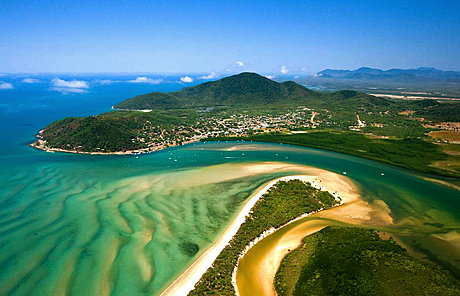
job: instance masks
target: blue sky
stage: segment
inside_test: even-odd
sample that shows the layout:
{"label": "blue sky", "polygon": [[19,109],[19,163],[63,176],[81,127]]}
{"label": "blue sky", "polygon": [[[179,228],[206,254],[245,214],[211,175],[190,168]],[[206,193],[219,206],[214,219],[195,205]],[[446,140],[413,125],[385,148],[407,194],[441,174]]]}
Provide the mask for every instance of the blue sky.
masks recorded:
{"label": "blue sky", "polygon": [[280,73],[282,65],[290,73],[300,72],[310,73],[329,68],[354,68],[365,66],[384,68],[436,67],[447,70],[460,70],[460,1],[351,1],[325,1],[316,0],[294,1],[173,1],[101,0],[95,1],[39,0],[0,0],[0,72],[221,72],[229,68],[233,70],[248,70],[266,73]]}

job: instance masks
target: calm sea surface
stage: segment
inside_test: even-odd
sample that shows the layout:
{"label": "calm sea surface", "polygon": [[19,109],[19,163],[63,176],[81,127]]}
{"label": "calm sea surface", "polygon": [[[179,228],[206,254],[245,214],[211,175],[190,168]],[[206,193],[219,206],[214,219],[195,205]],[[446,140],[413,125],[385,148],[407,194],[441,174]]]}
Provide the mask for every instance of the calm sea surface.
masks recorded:
{"label": "calm sea surface", "polygon": [[[0,151],[0,295],[156,295],[212,243],[238,211],[245,200],[255,189],[270,179],[297,171],[246,171],[248,165],[262,165],[266,162],[298,164],[318,167],[340,173],[344,172],[359,185],[366,201],[382,200],[389,206],[396,225],[394,231],[404,243],[449,267],[458,274],[460,265],[458,245],[460,241],[460,198],[458,191],[421,180],[407,171],[376,162],[332,152],[284,145],[234,142],[205,143],[186,146],[138,156],[97,156],[50,153],[34,150],[26,145],[33,141],[37,131],[53,121],[68,116],[87,116],[109,111],[111,106],[133,96],[153,91],[174,91],[184,86],[175,82],[180,77],[168,77],[160,84],[126,83],[137,76],[91,76],[73,77],[60,75],[36,76],[41,82],[33,84],[21,83],[22,77],[0,77],[2,81],[13,82],[14,90],[0,90],[0,123],[2,135]],[[64,93],[52,90],[50,80],[58,77],[67,80],[75,79],[88,81],[88,87],[84,93]],[[97,81],[108,79],[116,81],[112,83]]]}

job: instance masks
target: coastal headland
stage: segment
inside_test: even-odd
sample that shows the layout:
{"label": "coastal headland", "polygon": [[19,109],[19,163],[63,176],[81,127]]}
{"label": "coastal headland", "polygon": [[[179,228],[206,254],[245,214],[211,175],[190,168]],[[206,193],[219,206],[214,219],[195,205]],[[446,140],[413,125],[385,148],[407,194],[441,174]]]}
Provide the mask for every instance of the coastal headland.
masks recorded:
{"label": "coastal headland", "polygon": [[376,160],[426,173],[451,177],[460,177],[460,164],[455,141],[430,137],[428,133],[434,130],[449,131],[458,127],[460,103],[442,103],[430,100],[410,101],[382,98],[351,90],[343,90],[331,93],[314,91],[292,81],[277,82],[257,74],[246,72],[169,93],[154,92],[137,96],[119,103],[112,107],[114,111],[88,117],[70,117],[55,121],[44,128],[36,135],[39,139],[30,146],[49,152],[61,152],[85,154],[118,155],[148,153],[197,141],[220,140],[241,140],[286,143],[330,150]]}
{"label": "coastal headland", "polygon": [[52,147],[49,146],[42,136],[43,130],[42,130],[35,136],[39,139],[29,145],[30,147],[52,153],[55,152],[68,153],[77,154],[100,155],[133,155],[149,153],[162,150],[167,148],[199,142],[196,140],[190,140],[179,143],[159,145],[143,148],[133,149],[129,150],[115,151],[110,152],[96,151],[87,151],[76,149],[67,149]]}

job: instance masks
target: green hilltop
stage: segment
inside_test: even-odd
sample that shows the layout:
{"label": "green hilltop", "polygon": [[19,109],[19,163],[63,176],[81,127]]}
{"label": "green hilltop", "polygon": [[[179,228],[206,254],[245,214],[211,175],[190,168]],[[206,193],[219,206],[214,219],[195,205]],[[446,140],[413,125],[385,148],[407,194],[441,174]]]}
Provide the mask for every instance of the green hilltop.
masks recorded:
{"label": "green hilltop", "polygon": [[424,115],[436,114],[438,120],[453,119],[459,119],[460,104],[442,104],[432,100],[410,101],[396,101],[391,99],[377,97],[356,91],[344,90],[331,93],[323,93],[314,91],[292,81],[278,83],[256,73],[245,72],[215,81],[206,82],[192,87],[187,87],[175,92],[166,93],[154,92],[134,97],[121,102],[114,106],[115,109],[126,110],[158,110],[181,109],[215,107],[228,107],[233,108],[271,106],[288,106],[293,107],[304,105],[314,108],[327,108],[333,110],[341,110],[346,109],[352,112],[381,110],[402,111],[406,109],[412,109]]}
{"label": "green hilltop", "polygon": [[124,101],[114,106],[117,109],[166,109],[219,106],[235,106],[273,104],[286,104],[299,103],[318,98],[320,94],[291,81],[280,83],[271,80],[258,74],[245,72],[240,74],[182,89],[182,90],[170,93],[163,93],[155,92],[135,97]]}
{"label": "green hilltop", "polygon": [[[384,106],[391,104],[389,100],[370,96],[365,94],[352,91],[341,91],[330,94],[324,94],[313,91],[292,81],[278,83],[255,73],[243,73],[218,80],[201,84],[170,93],[153,92],[126,100],[113,107],[118,110],[96,116],[84,117],[71,117],[56,121],[44,129],[41,136],[47,143],[47,147],[84,152],[110,152],[134,150],[147,148],[143,141],[141,133],[151,132],[152,128],[172,129],[176,126],[186,126],[198,118],[210,116],[227,116],[232,112],[249,112],[253,115],[264,115],[269,112],[274,113],[284,112],[289,109],[302,105],[315,108],[322,107],[344,109],[358,109],[367,105]],[[217,109],[205,114],[199,111],[206,108]],[[130,110],[153,110],[150,112],[134,112]]]}
{"label": "green hilltop", "polygon": [[43,131],[41,135],[47,142],[49,147],[53,147],[68,150],[78,150],[86,152],[98,152],[100,151],[111,152],[132,150],[144,148],[144,143],[141,142],[138,136],[144,130],[146,126],[161,126],[164,128],[172,128],[177,125],[185,123],[184,119],[157,112],[147,113],[141,112],[119,111],[113,111],[96,116],[82,117],[69,117],[55,122],[46,127]]}

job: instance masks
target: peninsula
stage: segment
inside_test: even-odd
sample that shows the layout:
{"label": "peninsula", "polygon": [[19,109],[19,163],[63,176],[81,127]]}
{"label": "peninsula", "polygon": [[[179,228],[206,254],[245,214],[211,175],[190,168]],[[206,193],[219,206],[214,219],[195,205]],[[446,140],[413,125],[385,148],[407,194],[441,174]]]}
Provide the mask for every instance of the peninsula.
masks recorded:
{"label": "peninsula", "polygon": [[242,73],[236,75],[186,88],[179,91],[168,93],[155,92],[125,100],[114,106],[114,111],[95,116],[66,118],[52,123],[38,133],[38,140],[30,145],[44,151],[95,154],[136,154],[156,151],[170,147],[198,141],[239,139],[297,144],[337,151],[369,158],[428,173],[456,177],[460,176],[459,148],[455,141],[460,125],[460,103],[445,103],[429,100],[407,101],[377,97],[355,91],[317,92],[291,81],[279,83],[254,73]]}

